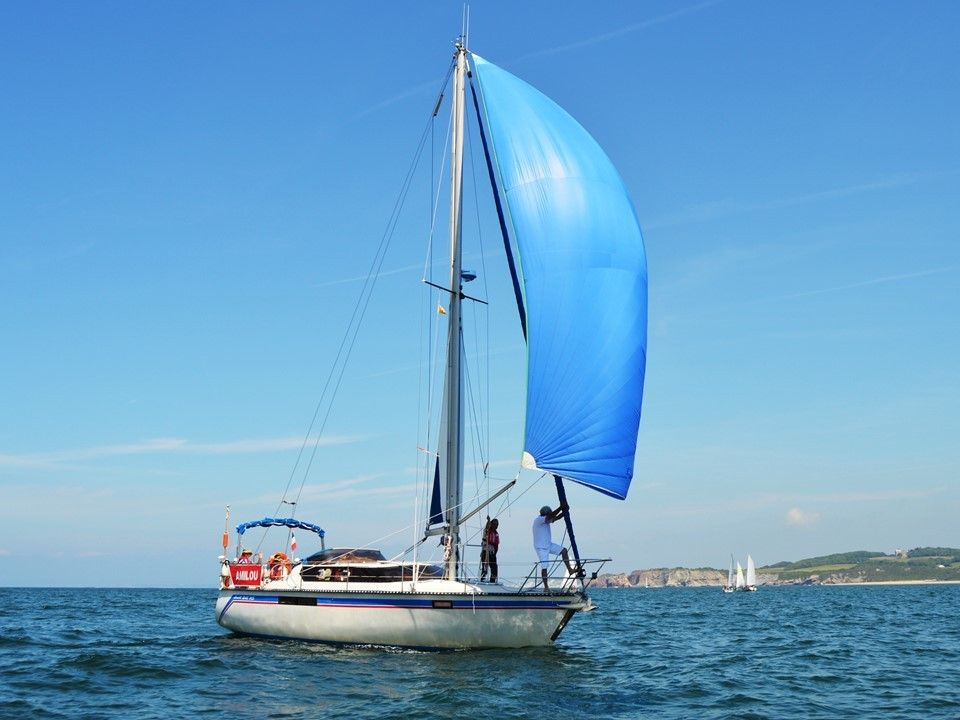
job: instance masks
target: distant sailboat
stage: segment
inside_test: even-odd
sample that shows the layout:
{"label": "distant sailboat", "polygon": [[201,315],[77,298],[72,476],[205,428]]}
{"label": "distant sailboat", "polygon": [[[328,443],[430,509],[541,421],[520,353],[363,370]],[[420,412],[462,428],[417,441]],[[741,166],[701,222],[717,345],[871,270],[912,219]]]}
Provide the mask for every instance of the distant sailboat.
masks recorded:
{"label": "distant sailboat", "polygon": [[734,559],[731,554],[730,564],[729,568],[728,573],[727,583],[723,587],[723,592],[727,593],[731,593],[735,591],[734,582]]}
{"label": "distant sailboat", "polygon": [[735,589],[739,591],[740,590],[744,590],[745,586],[743,570],[738,560],[736,564],[736,576]]}
{"label": "distant sailboat", "polygon": [[756,568],[752,558],[749,554],[747,560],[746,581],[745,586],[743,589],[747,591],[757,591]]}

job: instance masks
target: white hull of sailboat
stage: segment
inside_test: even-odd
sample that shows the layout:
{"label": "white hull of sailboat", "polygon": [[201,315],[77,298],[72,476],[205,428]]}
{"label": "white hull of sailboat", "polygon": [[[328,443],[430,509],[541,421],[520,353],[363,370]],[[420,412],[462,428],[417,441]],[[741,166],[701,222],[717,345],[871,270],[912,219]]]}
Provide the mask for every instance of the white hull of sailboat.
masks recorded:
{"label": "white hull of sailboat", "polygon": [[589,599],[579,591],[553,594],[503,592],[499,593],[296,590],[221,590],[216,607],[218,624],[240,634],[338,644],[374,645],[429,649],[508,648],[550,645],[575,612],[590,608]]}

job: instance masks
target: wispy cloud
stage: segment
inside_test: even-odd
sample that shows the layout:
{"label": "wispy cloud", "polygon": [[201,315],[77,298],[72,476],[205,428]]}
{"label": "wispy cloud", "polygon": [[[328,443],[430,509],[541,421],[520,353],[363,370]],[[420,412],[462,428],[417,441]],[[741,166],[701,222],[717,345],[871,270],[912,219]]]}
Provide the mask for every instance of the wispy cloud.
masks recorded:
{"label": "wispy cloud", "polygon": [[[511,61],[505,61],[505,65],[533,58],[553,55],[602,43],[661,24],[668,22],[718,4],[725,0],[706,0],[706,1],[670,12],[588,38],[558,46],[535,51],[522,55]],[[430,91],[439,92],[440,88],[438,79],[419,83],[380,101],[356,113],[353,119],[359,119],[386,109],[395,104]]]}
{"label": "wispy cloud", "polygon": [[865,492],[807,494],[768,494],[739,499],[735,498],[723,503],[669,506],[657,511],[664,515],[678,517],[741,513],[748,511],[759,511],[778,506],[787,506],[795,509],[802,504],[858,504],[878,502],[890,502],[931,497],[942,492],[942,487],[915,489],[895,489]]}
{"label": "wispy cloud", "polygon": [[[417,483],[392,484],[380,482],[376,484],[370,484],[391,477],[398,477],[401,473],[385,473],[365,474],[330,482],[305,485],[299,494],[298,505],[302,505],[314,501],[320,501],[324,503],[334,499],[340,500],[376,496],[394,495],[403,493],[409,495],[416,491]],[[276,495],[265,495],[259,498],[254,501],[267,504],[277,501]]]}
{"label": "wispy cloud", "polygon": [[635,490],[653,490],[664,486],[665,484],[663,482],[655,481],[648,481],[644,482],[632,484],[631,489]]}
{"label": "wispy cloud", "polygon": [[807,291],[782,296],[778,299],[790,299],[810,296],[881,284],[883,284],[950,272],[957,270],[960,266],[953,265],[930,269],[909,273],[882,276],[867,280],[836,286]]}
{"label": "wispy cloud", "polygon": [[717,199],[691,205],[675,213],[649,223],[644,223],[644,229],[656,229],[711,221],[732,215],[764,210],[773,210],[897,188],[915,184],[926,179],[943,176],[944,172],[926,173],[903,172],[896,173],[867,182],[773,199],[764,202],[746,203],[728,199]]}
{"label": "wispy cloud", "polygon": [[[942,487],[910,490],[886,490],[867,492],[813,494],[802,496],[792,496],[815,502],[851,503],[862,502],[886,502],[898,500],[924,498],[938,494],[943,491]],[[771,496],[772,499],[779,496]]]}
{"label": "wispy cloud", "polygon": [[672,21],[679,18],[718,4],[723,0],[708,0],[698,4],[676,10],[604,33],[574,42],[533,52],[520,56],[517,60],[523,60],[561,53],[601,43],[654,26]]}
{"label": "wispy cloud", "polygon": [[[314,286],[318,288],[321,288],[363,281],[368,279],[369,275],[356,276],[323,282]],[[417,270],[422,269],[422,264],[409,265],[389,270],[381,271],[376,274],[377,277],[382,277],[404,273],[408,273]]]}
{"label": "wispy cloud", "polygon": [[[378,498],[378,506],[380,506],[379,498],[398,495],[412,497],[415,492],[424,490],[421,482],[409,482],[408,478],[419,474],[417,468],[407,467],[383,472],[363,474],[330,482],[306,484],[299,494],[298,505],[303,505],[315,501],[326,503],[333,499],[344,500],[369,497]],[[519,464],[518,459],[493,461],[488,464],[488,469],[509,466],[518,468]],[[277,498],[272,494],[267,494],[251,500],[255,503],[268,504],[276,502]],[[498,478],[490,476],[490,480],[496,483],[507,482],[515,478]],[[468,472],[481,468],[477,465],[467,463],[464,470]],[[404,482],[389,482],[402,478]],[[498,486],[493,486],[490,490],[496,490]]]}
{"label": "wispy cloud", "polygon": [[435,91],[438,95],[440,88],[439,81],[435,79],[434,80],[422,82],[388,98],[382,100],[360,111],[354,115],[354,119],[359,119],[385,109],[395,104],[403,101],[409,98],[424,94],[429,91]]}
{"label": "wispy cloud", "polygon": [[721,218],[747,211],[751,208],[746,204],[727,199],[713,199],[686,206],[673,213],[652,221],[641,223],[644,231],[712,221]]}
{"label": "wispy cloud", "polygon": [[[321,288],[365,281],[371,276],[366,274],[326,281],[313,285],[317,288]],[[380,271],[376,273],[376,278],[404,273],[408,273],[414,270],[425,270],[425,263],[419,263]],[[500,257],[500,253],[496,251],[481,253],[466,253],[463,258],[463,263],[481,262],[487,259]],[[432,262],[432,268],[446,268],[450,265],[445,258]]]}
{"label": "wispy cloud", "polygon": [[[524,349],[523,345],[515,344],[493,349],[482,354],[478,352],[465,353],[465,357],[471,360],[479,358],[489,358],[509,354],[514,354]],[[407,365],[390,368],[372,373],[365,376],[367,378],[375,378],[419,370],[421,369],[421,365],[412,365]]]}
{"label": "wispy cloud", "polygon": [[[29,468],[54,467],[66,463],[115,457],[160,454],[224,455],[282,451],[300,448],[304,442],[303,437],[286,437],[282,438],[252,439],[208,443],[196,442],[180,438],[160,438],[131,443],[67,449],[39,453],[17,454],[0,454],[0,466]],[[350,444],[361,440],[361,436],[326,436],[314,442],[322,446]]]}
{"label": "wispy cloud", "polygon": [[806,526],[814,524],[820,519],[818,513],[804,511],[799,508],[795,507],[789,510],[786,514],[785,519],[786,524],[793,526]]}
{"label": "wispy cloud", "polygon": [[894,174],[869,182],[804,194],[770,201],[761,205],[765,209],[773,209],[798,205],[884,190],[897,188],[915,184],[929,177],[941,174],[937,173],[926,175],[922,173],[910,172],[894,173]]}
{"label": "wispy cloud", "polygon": [[906,187],[924,182],[958,176],[960,169],[948,168],[947,169],[924,172],[897,172],[869,181],[846,186],[817,191],[807,192],[760,202],[744,202],[728,198],[714,199],[692,204],[675,212],[643,224],[643,230],[664,228],[712,221],[734,215],[758,211],[773,210]]}

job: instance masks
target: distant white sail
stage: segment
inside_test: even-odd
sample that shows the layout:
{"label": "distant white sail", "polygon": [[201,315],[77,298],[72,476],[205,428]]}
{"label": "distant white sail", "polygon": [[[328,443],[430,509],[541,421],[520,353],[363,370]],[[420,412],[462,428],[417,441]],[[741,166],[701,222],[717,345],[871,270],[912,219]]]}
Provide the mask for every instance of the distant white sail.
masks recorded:
{"label": "distant white sail", "polygon": [[739,589],[743,588],[745,586],[744,579],[743,570],[738,560],[736,567],[736,588]]}
{"label": "distant white sail", "polygon": [[748,555],[747,561],[746,578],[746,585],[749,587],[755,587],[757,583],[756,580],[756,568],[752,557]]}

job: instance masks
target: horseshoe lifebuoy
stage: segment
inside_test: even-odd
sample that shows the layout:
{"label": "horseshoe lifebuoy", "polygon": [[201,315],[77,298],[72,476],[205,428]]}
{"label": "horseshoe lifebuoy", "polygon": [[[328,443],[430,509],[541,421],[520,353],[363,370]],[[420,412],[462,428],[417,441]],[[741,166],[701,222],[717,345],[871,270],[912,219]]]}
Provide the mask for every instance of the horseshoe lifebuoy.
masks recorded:
{"label": "horseshoe lifebuoy", "polygon": [[271,579],[276,580],[281,579],[288,574],[292,566],[292,564],[286,554],[282,552],[276,552],[268,559],[268,565]]}

